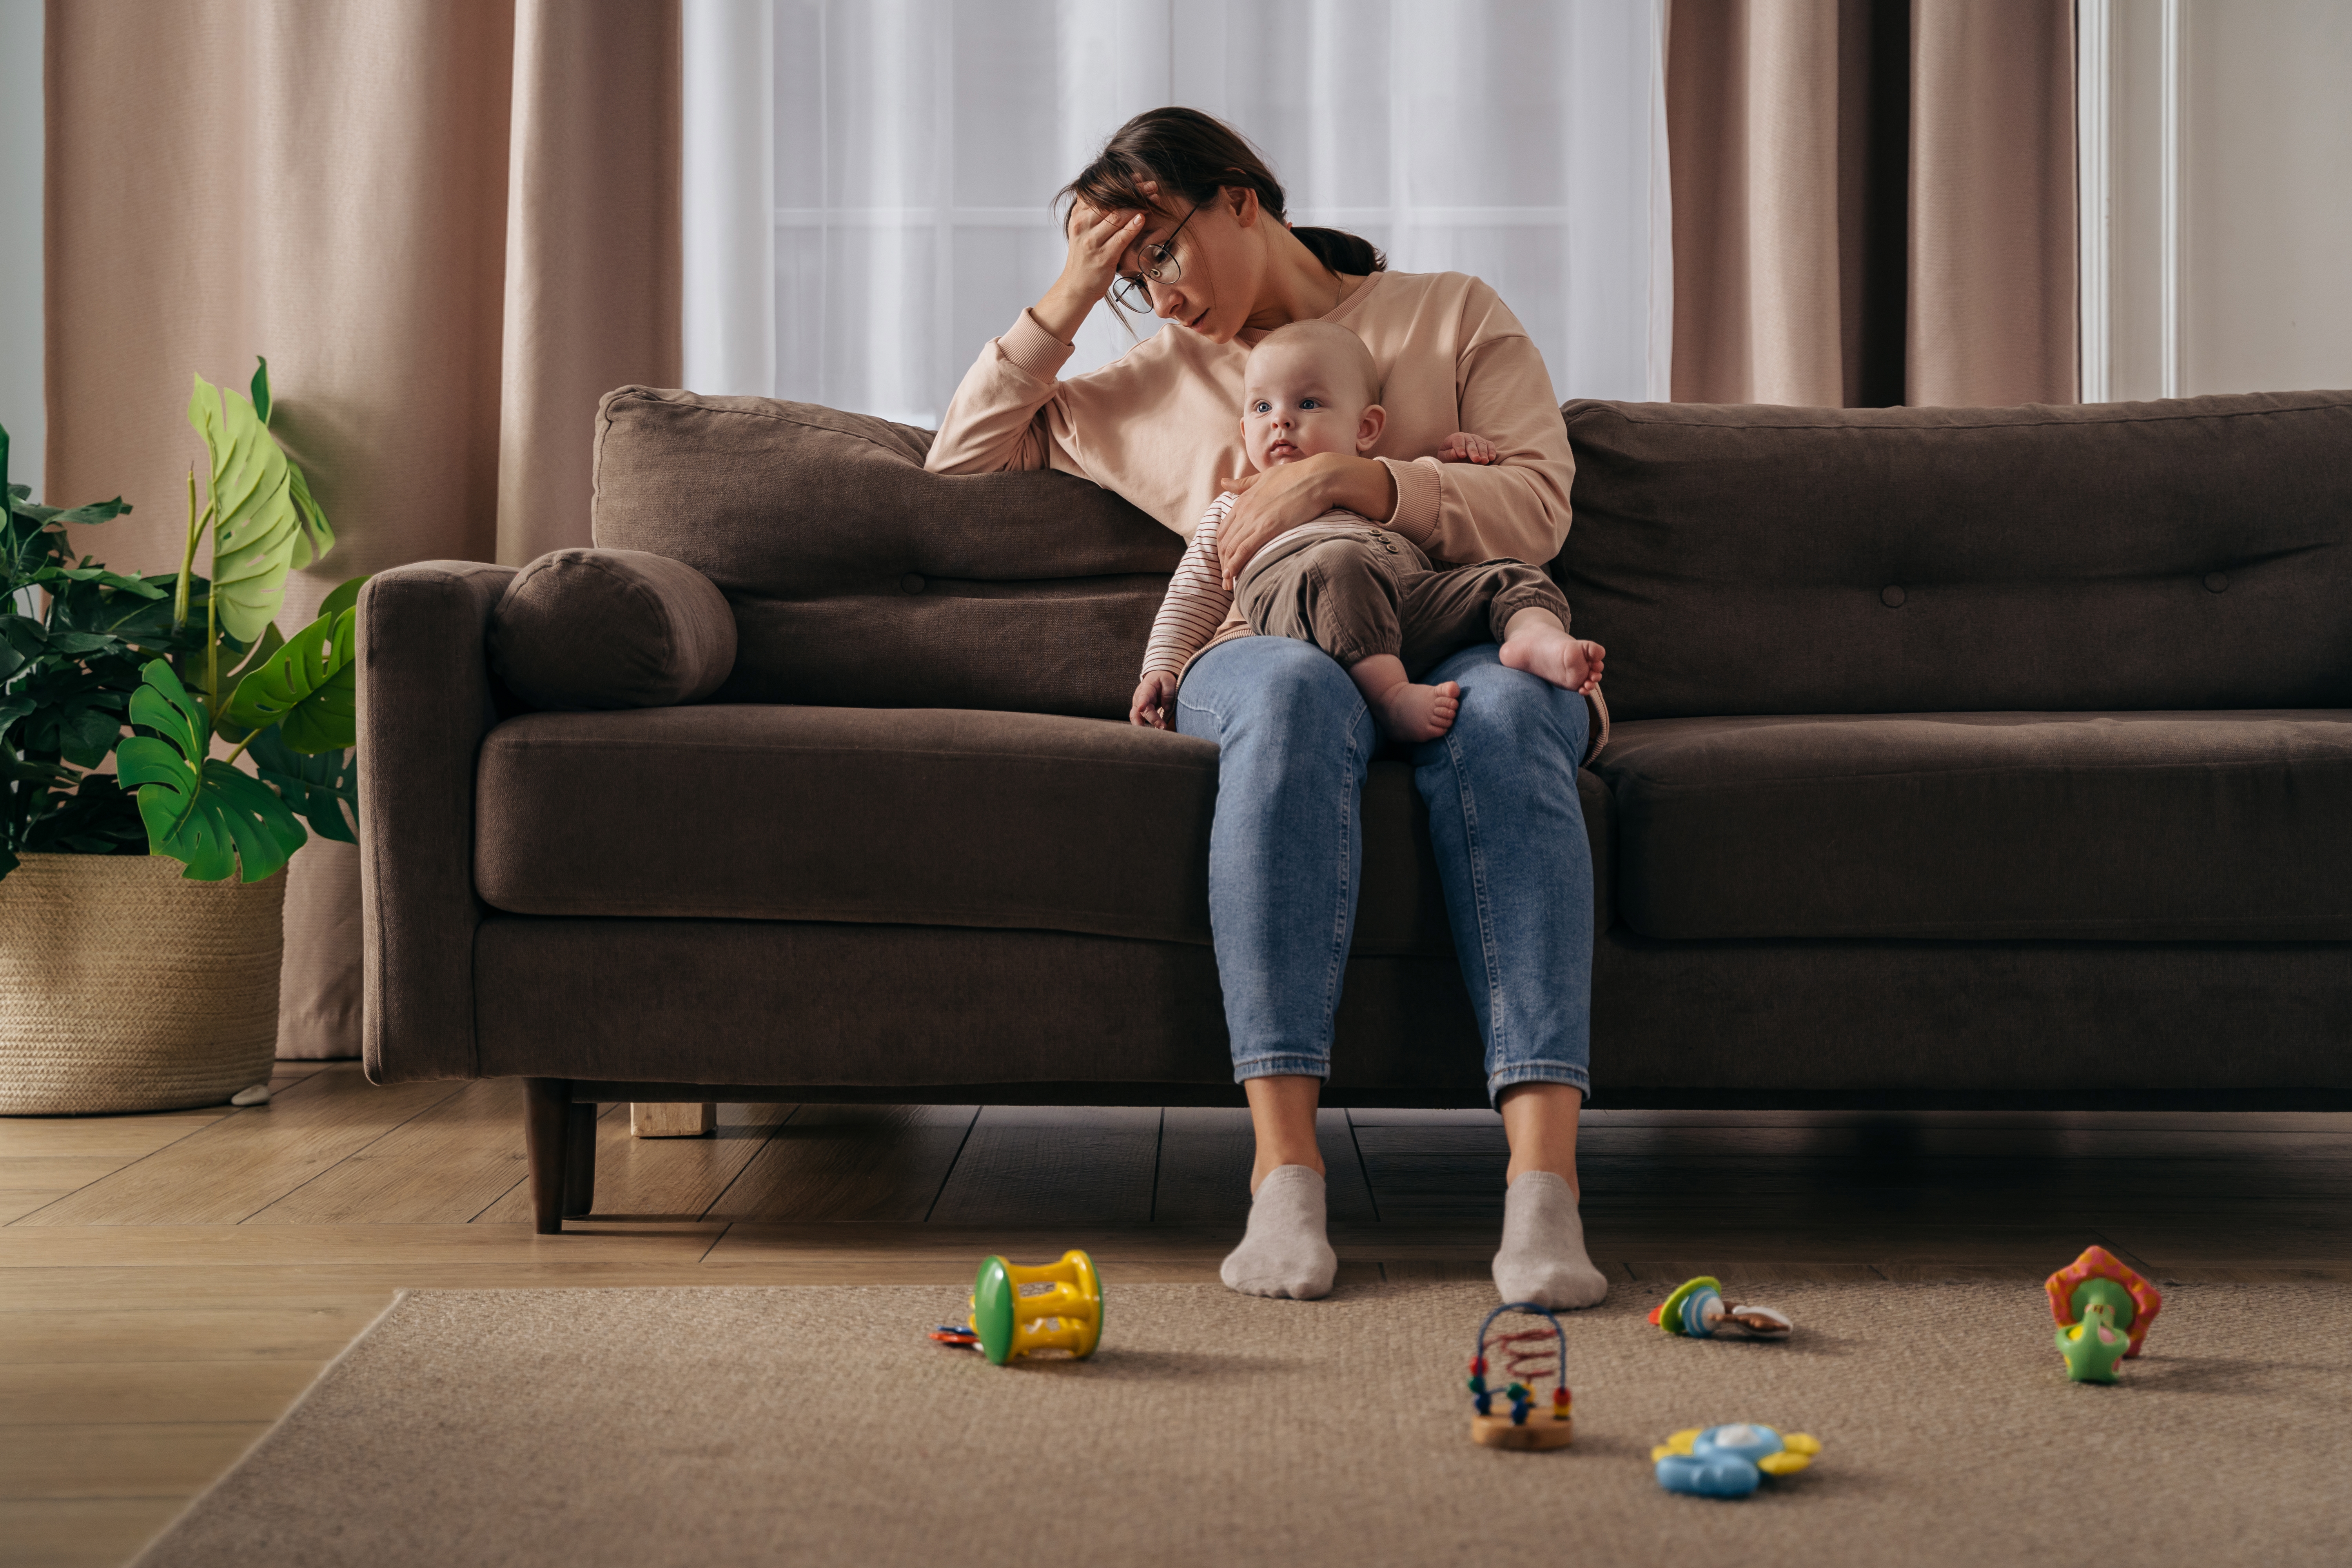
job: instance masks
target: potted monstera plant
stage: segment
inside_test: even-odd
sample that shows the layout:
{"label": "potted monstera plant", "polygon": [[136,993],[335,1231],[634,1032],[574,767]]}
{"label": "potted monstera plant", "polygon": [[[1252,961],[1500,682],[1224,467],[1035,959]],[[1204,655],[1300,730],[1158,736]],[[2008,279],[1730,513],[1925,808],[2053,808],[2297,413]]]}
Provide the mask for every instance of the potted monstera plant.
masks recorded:
{"label": "potted monstera plant", "polygon": [[[6,484],[6,436],[0,430],[0,1114],[121,1111],[266,1100],[275,1047],[285,864],[312,834],[351,842],[356,805],[354,621],[359,579],[336,588],[312,623],[288,639],[274,624],[289,574],[331,550],[334,536],[304,477],[269,432],[271,400],[264,361],[245,396],[196,379],[188,414],[208,453],[202,507],[192,468],[184,550],[177,574],[130,576],[73,554],[65,529],[100,524],[131,510],[119,499],[65,510],[32,504],[26,488]],[[208,542],[210,572],[194,571]]]}

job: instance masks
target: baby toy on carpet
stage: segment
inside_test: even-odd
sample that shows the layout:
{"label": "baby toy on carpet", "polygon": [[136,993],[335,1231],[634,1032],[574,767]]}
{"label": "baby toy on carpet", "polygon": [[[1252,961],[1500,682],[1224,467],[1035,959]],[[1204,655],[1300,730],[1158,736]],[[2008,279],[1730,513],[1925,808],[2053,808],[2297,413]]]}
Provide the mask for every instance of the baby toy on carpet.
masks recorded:
{"label": "baby toy on carpet", "polygon": [[1753,1494],[1766,1477],[1786,1477],[1806,1468],[1822,1447],[1816,1439],[1803,1433],[1782,1434],[1770,1426],[1748,1422],[1677,1432],[1652,1451],[1658,1483],[1670,1491],[1721,1499],[1740,1499]]}
{"label": "baby toy on carpet", "polygon": [[[1565,1336],[1557,1319],[1549,1310],[1530,1301],[1497,1306],[1481,1323],[1466,1382],[1476,1409],[1470,1427],[1474,1443],[1514,1451],[1550,1449],[1568,1446],[1574,1439],[1570,1392],[1564,1380]],[[1521,1329],[1493,1335],[1492,1344],[1509,1383],[1498,1393],[1510,1404],[1507,1415],[1492,1410],[1497,1392],[1488,1386],[1490,1329],[1505,1312],[1541,1317],[1549,1327]],[[1549,1409],[1538,1414],[1529,1383],[1548,1377],[1554,1383]]]}
{"label": "baby toy on carpet", "polygon": [[2101,1247],[2094,1245],[2044,1284],[2056,1323],[2055,1342],[2073,1381],[2114,1384],[2120,1360],[2140,1356],[2146,1335],[2163,1304],[2159,1291],[2147,1280]]}
{"label": "baby toy on carpet", "polygon": [[1726,1303],[1717,1279],[1701,1276],[1685,1282],[1649,1315],[1649,1321],[1671,1334],[1685,1337],[1783,1340],[1793,1331],[1790,1319],[1773,1309],[1755,1305]]}
{"label": "baby toy on carpet", "polygon": [[992,1364],[1003,1365],[1014,1357],[1065,1355],[1077,1360],[1090,1356],[1100,1344],[1103,1302],[1100,1277],[1088,1253],[1073,1248],[1055,1263],[1031,1267],[1014,1266],[1001,1256],[991,1256],[981,1263],[970,1300],[971,1316],[966,1326],[948,1324],[930,1330],[929,1338],[945,1344],[980,1350]]}

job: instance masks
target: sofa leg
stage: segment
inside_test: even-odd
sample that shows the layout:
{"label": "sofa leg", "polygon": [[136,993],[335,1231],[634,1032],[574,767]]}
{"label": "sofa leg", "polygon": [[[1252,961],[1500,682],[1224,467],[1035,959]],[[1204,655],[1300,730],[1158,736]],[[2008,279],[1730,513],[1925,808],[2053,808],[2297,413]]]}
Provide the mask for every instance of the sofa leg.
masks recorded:
{"label": "sofa leg", "polygon": [[701,1137],[715,1131],[717,1103],[668,1102],[632,1103],[630,1107],[630,1132],[635,1138]]}
{"label": "sofa leg", "polygon": [[584,1216],[592,1212],[594,1193],[596,1161],[596,1128],[600,1106],[593,1102],[571,1104],[565,1148],[562,1216],[568,1217]]}
{"label": "sofa leg", "polygon": [[533,1078],[526,1079],[526,1138],[535,1228],[538,1235],[554,1235],[562,1232],[568,1167],[567,1149],[572,1119],[568,1079]]}

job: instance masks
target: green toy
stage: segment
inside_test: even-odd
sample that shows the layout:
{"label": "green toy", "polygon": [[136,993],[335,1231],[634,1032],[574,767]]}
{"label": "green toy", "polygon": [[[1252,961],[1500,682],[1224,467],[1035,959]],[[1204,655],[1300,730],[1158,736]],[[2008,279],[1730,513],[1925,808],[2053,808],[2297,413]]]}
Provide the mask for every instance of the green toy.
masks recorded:
{"label": "green toy", "polygon": [[2074,1262],[2050,1278],[2045,1286],[2057,1323],[2055,1342],[2073,1381],[2114,1384],[2120,1362],[2139,1354],[2146,1335],[2161,1306],[2161,1296],[2154,1286],[2103,1247],[2093,1246]]}
{"label": "green toy", "polygon": [[1029,1267],[1013,1265],[1001,1256],[991,1256],[980,1265],[971,1300],[970,1337],[956,1336],[958,1342],[974,1344],[992,1364],[1003,1365],[1014,1357],[1062,1353],[1080,1360],[1091,1355],[1100,1343],[1103,1300],[1100,1278],[1088,1253],[1073,1248],[1055,1263]]}
{"label": "green toy", "polygon": [[1748,1304],[1727,1303],[1718,1279],[1701,1276],[1686,1281],[1671,1293],[1663,1304],[1650,1312],[1648,1321],[1671,1334],[1682,1337],[1784,1340],[1793,1331],[1791,1321],[1778,1310]]}

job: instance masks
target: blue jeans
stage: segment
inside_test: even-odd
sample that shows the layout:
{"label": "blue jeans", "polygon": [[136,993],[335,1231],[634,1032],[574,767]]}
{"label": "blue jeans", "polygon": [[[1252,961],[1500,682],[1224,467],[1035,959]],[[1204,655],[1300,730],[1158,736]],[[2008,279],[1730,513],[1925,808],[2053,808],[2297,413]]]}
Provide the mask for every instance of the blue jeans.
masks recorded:
{"label": "blue jeans", "polygon": [[[1361,855],[1360,793],[1377,742],[1376,722],[1344,668],[1308,642],[1259,635],[1216,647],[1192,664],[1176,700],[1178,731],[1219,742],[1222,759],[1209,860],[1212,927],[1237,1080],[1281,1074],[1326,1078],[1360,887]],[[1450,656],[1423,679],[1461,684],[1460,713],[1448,734],[1417,747],[1414,761],[1460,964],[1484,1038],[1489,1098],[1517,1082],[1556,1082],[1588,1090],[1593,922],[1591,863],[1576,782],[1590,721],[1584,698],[1500,664],[1496,646],[1486,643]]]}

